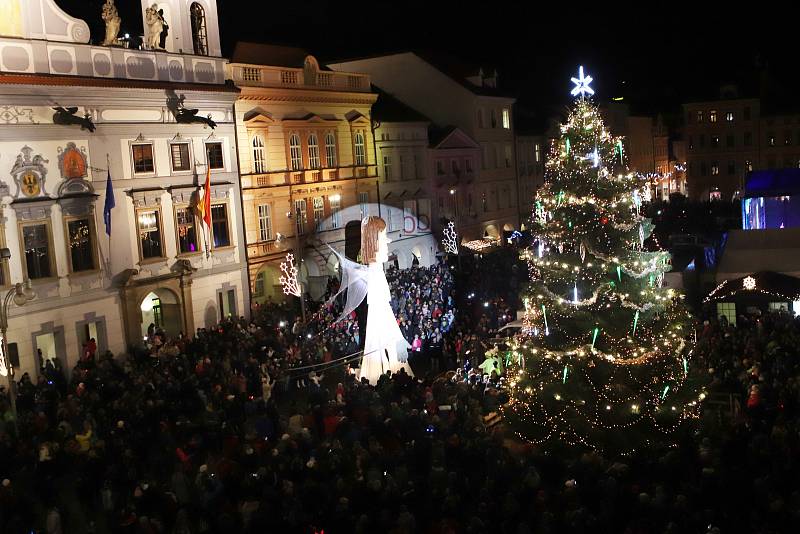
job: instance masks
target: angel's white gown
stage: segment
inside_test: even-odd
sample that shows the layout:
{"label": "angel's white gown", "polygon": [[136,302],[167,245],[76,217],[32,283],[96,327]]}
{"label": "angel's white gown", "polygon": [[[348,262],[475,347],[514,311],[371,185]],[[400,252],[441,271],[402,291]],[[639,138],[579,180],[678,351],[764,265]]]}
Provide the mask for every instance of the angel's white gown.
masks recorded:
{"label": "angel's white gown", "polygon": [[414,376],[408,362],[408,350],[410,346],[403,336],[390,305],[390,291],[381,263],[374,262],[368,265],[367,280],[367,296],[368,310],[365,340],[364,353],[359,374],[360,379],[366,377],[371,384],[377,383],[379,377],[388,370],[397,373],[402,367],[408,375]]}

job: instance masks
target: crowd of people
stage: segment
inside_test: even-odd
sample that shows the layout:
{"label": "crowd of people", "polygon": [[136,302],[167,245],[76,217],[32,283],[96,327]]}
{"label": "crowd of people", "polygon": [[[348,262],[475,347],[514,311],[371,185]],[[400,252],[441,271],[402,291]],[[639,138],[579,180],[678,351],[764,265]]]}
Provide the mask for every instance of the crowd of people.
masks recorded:
{"label": "crowd of people", "polygon": [[[122,359],[109,354],[86,355],[67,377],[58,362],[49,362],[35,383],[25,375],[19,387],[17,420],[4,399],[0,399],[0,533],[126,532],[147,534],[233,532],[531,533],[536,532],[787,532],[800,530],[800,490],[796,489],[800,443],[800,368],[797,355],[800,321],[782,314],[736,318],[736,325],[712,317],[700,326],[693,360],[710,378],[709,394],[699,426],[686,428],[676,448],[642,450],[628,457],[603,456],[602,452],[570,449],[554,455],[518,441],[495,414],[507,397],[492,379],[476,371],[488,338],[513,310],[499,290],[493,296],[488,283],[475,292],[456,289],[450,268],[440,267],[389,273],[394,308],[409,332],[435,347],[437,328],[442,344],[442,367],[431,372],[383,377],[376,386],[360,382],[341,365],[316,374],[310,364],[333,362],[359,345],[356,317],[335,325],[336,305],[324,306],[305,327],[287,306],[271,306],[253,314],[252,320],[229,319],[189,337],[170,339],[154,332],[149,346]],[[457,315],[453,310],[460,302],[475,303]],[[430,315],[417,313],[425,305]]]}

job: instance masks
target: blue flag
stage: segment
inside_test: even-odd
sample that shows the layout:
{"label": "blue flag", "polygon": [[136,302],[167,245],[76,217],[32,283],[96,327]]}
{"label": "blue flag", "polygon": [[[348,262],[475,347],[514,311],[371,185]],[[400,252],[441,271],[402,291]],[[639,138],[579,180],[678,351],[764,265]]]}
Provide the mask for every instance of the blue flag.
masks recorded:
{"label": "blue flag", "polygon": [[108,172],[107,181],[105,203],[103,213],[105,225],[106,233],[110,238],[111,234],[111,211],[115,206],[114,193],[110,173],[110,169]]}

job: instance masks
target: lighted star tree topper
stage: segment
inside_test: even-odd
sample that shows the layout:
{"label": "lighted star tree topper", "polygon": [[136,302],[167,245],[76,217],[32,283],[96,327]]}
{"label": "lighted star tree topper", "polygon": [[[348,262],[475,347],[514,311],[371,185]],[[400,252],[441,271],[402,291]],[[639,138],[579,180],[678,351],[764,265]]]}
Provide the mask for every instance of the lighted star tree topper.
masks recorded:
{"label": "lighted star tree topper", "polygon": [[525,440],[547,446],[582,445],[598,449],[627,453],[654,443],[671,443],[672,435],[686,421],[697,416],[701,392],[691,371],[690,319],[677,292],[662,287],[663,274],[670,269],[668,252],[657,250],[649,239],[654,225],[640,214],[647,181],[626,170],[622,150],[622,139],[608,132],[597,107],[590,101],[592,79],[580,68],[571,94],[577,98],[546,163],[546,182],[537,194],[530,225],[534,244],[522,254],[529,264],[531,282],[523,295],[526,329],[509,346],[506,379],[511,400],[501,410],[514,431]]}

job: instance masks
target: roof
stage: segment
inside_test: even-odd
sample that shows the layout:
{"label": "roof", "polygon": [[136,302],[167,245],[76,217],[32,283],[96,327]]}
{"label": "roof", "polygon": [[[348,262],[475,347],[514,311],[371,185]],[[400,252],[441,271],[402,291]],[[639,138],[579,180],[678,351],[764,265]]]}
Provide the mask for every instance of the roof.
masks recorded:
{"label": "roof", "polygon": [[738,278],[724,281],[706,297],[705,302],[712,302],[730,299],[740,295],[773,297],[793,301],[800,300],[800,278],[770,271],[762,271]]}
{"label": "roof", "polygon": [[745,197],[766,197],[791,195],[800,193],[800,169],[794,168],[781,169],[754,171],[749,173],[745,185]]}
{"label": "roof", "polygon": [[486,66],[483,67],[477,64],[465,61],[446,52],[432,51],[414,51],[413,53],[476,95],[515,98],[499,88],[484,86],[478,86],[468,80],[468,78],[478,76],[482,71],[485,77],[489,77],[496,71],[494,67]]}
{"label": "roof", "polygon": [[382,122],[432,122],[429,118],[395,98],[389,93],[372,84],[372,91],[378,94],[378,99],[372,107],[372,117]]}
{"label": "roof", "polygon": [[284,67],[295,68],[302,68],[306,57],[310,55],[306,50],[296,47],[240,41],[236,43],[231,59],[231,63],[241,63],[259,65]]}
{"label": "roof", "polygon": [[141,89],[195,91],[239,93],[239,89],[230,83],[219,84],[180,83],[172,82],[135,80],[129,79],[71,76],[52,75],[46,74],[12,74],[0,73],[0,84],[17,85],[60,86],[68,87],[72,86],[118,88]]}
{"label": "roof", "polygon": [[786,228],[782,229],[744,230],[732,230],[728,233],[728,237],[719,266],[717,276],[718,280],[737,277],[747,273],[770,271],[787,274],[800,273],[800,228]]}

